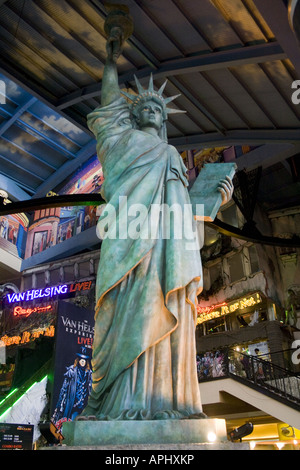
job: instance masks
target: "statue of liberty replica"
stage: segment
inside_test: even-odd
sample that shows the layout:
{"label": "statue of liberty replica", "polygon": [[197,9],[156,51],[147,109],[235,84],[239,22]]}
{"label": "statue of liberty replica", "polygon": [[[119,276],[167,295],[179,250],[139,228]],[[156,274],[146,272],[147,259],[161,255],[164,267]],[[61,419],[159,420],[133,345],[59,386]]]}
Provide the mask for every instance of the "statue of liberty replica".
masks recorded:
{"label": "statue of liberty replica", "polygon": [[[127,11],[118,5],[119,9],[110,11],[106,21],[107,38],[107,58],[102,81],[101,106],[88,115],[88,125],[97,139],[97,154],[103,168],[104,178],[101,193],[108,206],[99,218],[98,225],[111,220],[102,243],[96,286],[95,330],[92,361],[93,382],[88,404],[81,416],[81,420],[129,421],[203,418],[196,367],[195,329],[197,314],[196,308],[197,296],[202,291],[202,272],[199,246],[190,250],[191,241],[197,246],[197,232],[192,214],[172,224],[172,213],[168,223],[166,215],[168,208],[175,207],[184,214],[184,205],[190,205],[187,170],[177,150],[167,142],[166,123],[169,114],[178,111],[167,106],[175,97],[163,98],[164,85],[155,91],[152,76],[146,89],[136,78],[137,95],[121,91],[118,84],[117,63],[125,38],[130,36],[132,25]],[[139,217],[139,236],[130,233],[130,224],[135,220],[131,210],[137,203],[145,209]],[[230,187],[225,185],[226,198],[230,192]],[[152,207],[159,207],[164,209],[153,212]],[[182,236],[176,236],[179,230]]]}

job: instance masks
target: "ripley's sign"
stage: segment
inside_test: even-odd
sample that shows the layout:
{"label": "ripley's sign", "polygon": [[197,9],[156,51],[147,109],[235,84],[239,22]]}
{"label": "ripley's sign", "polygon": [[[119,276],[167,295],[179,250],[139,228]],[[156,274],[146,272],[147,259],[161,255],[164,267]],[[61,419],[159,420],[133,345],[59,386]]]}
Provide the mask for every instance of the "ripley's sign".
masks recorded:
{"label": "ripley's sign", "polygon": [[91,287],[92,281],[87,281],[79,283],[66,284],[38,289],[34,289],[25,291],[20,293],[6,294],[6,299],[10,304],[23,301],[31,301],[35,299],[45,299],[55,297],[55,296],[74,292],[79,291],[89,290]]}

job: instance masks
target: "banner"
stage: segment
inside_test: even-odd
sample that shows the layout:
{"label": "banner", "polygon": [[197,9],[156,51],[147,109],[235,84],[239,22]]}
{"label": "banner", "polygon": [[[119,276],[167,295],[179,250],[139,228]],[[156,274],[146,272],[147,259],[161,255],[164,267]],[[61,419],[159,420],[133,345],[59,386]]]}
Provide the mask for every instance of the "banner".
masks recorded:
{"label": "banner", "polygon": [[69,421],[73,421],[83,410],[86,406],[92,383],[92,372],[91,365],[92,347],[94,335],[94,310],[79,307],[70,302],[58,301],[56,344],[54,372],[54,379],[51,410],[51,420],[58,430],[59,430],[64,422]]}

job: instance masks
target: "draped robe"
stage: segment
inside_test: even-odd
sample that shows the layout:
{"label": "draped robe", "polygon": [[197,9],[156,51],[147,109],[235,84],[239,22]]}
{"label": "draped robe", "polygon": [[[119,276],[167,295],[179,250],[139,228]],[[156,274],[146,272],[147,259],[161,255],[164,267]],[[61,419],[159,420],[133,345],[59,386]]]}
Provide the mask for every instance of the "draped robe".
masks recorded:
{"label": "draped robe", "polygon": [[[189,249],[196,236],[195,223],[191,214],[183,220],[176,219],[176,225],[169,223],[163,210],[151,215],[151,236],[137,237],[124,236],[134,218],[128,216],[128,211],[138,203],[147,208],[148,217],[139,220],[141,233],[147,233],[152,205],[163,205],[183,210],[189,203],[187,172],[182,160],[176,149],[157,137],[134,128],[126,101],[121,98],[107,106],[98,108],[88,116],[88,125],[97,138],[97,153],[103,169],[104,181],[100,192],[108,204],[97,224],[115,217],[115,222],[111,224],[116,231],[116,238],[108,236],[103,238],[96,283],[95,331],[92,356],[93,383],[88,405],[83,415],[93,415],[100,419],[158,419],[179,418],[201,412],[201,404],[196,369],[195,331],[196,319],[195,298],[202,288],[202,273],[199,249]],[[167,223],[170,236],[163,235],[163,229]],[[178,236],[174,232],[181,228],[182,237]]]}

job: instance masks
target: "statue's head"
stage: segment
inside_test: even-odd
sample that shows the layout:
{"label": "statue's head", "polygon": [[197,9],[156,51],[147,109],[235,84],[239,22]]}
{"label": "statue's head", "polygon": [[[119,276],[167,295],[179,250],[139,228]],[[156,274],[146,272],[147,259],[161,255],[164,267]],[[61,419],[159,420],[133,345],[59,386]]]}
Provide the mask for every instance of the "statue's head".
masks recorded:
{"label": "statue's head", "polygon": [[150,126],[154,127],[159,126],[161,130],[160,135],[166,141],[166,128],[165,123],[168,118],[168,114],[183,113],[186,111],[166,107],[168,106],[166,105],[181,95],[177,95],[166,98],[162,96],[163,91],[166,85],[167,81],[162,85],[158,91],[154,90],[153,83],[153,77],[151,73],[148,89],[143,88],[136,76],[134,76],[138,92],[138,94],[136,95],[121,91],[121,93],[131,100],[131,113],[137,125],[137,127],[142,128],[146,120]]}
{"label": "statue's head", "polygon": [[163,125],[166,119],[164,115],[164,111],[163,106],[154,99],[147,99],[140,104],[135,111],[134,116],[138,128],[141,129],[148,127],[151,127],[155,129],[159,132]]}

